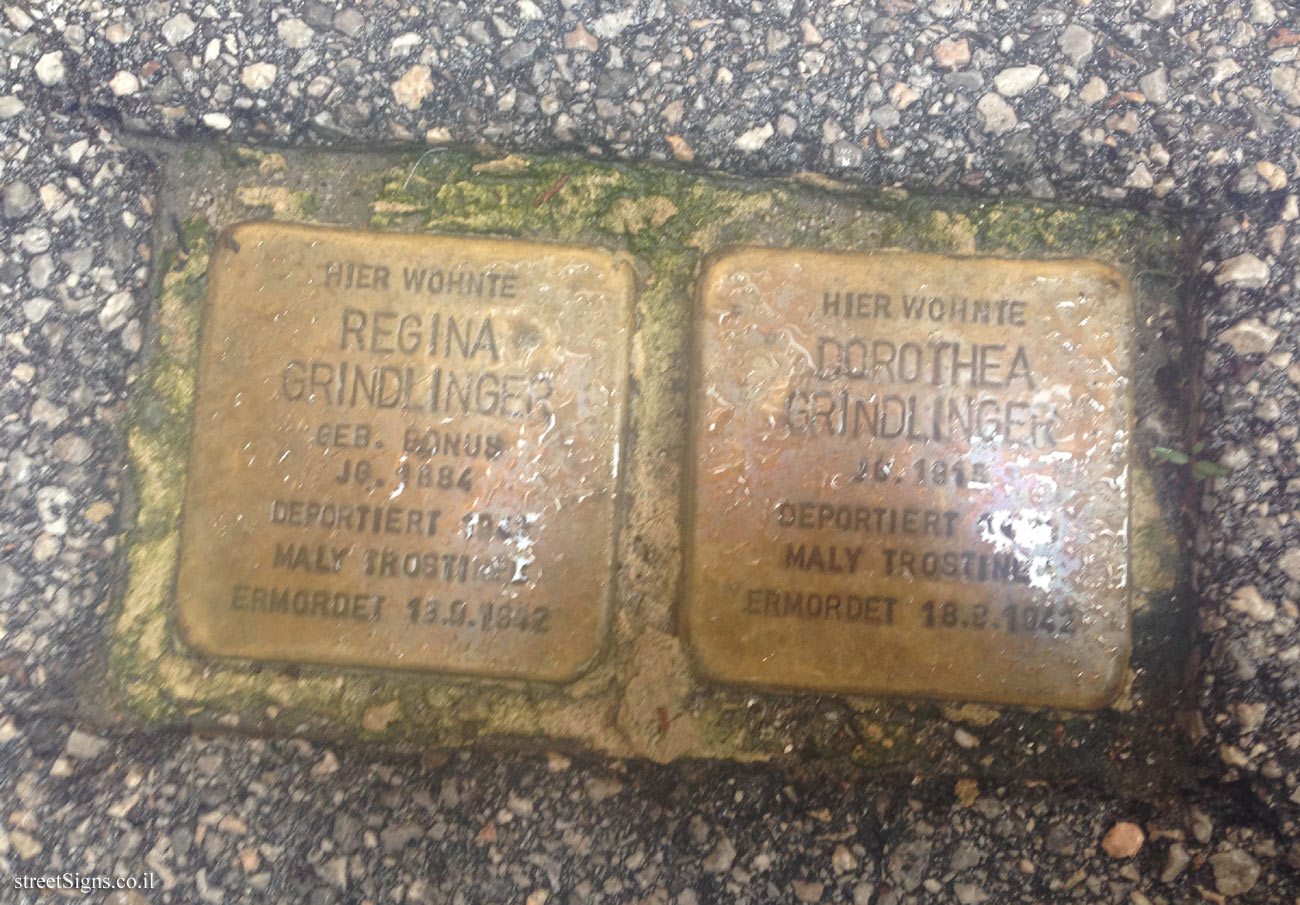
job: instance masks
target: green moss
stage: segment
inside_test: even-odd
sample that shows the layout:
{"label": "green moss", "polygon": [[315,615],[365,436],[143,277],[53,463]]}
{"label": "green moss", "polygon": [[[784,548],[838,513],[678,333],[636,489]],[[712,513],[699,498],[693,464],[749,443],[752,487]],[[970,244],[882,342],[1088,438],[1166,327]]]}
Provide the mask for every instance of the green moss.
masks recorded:
{"label": "green moss", "polygon": [[223,167],[229,172],[236,174],[241,174],[250,169],[255,169],[262,158],[262,153],[250,148],[228,145],[222,145],[219,149],[220,160]]}
{"label": "green moss", "polygon": [[206,218],[199,216],[193,216],[182,222],[182,232],[185,242],[185,246],[190,252],[201,255],[207,253],[213,234],[213,228]]}

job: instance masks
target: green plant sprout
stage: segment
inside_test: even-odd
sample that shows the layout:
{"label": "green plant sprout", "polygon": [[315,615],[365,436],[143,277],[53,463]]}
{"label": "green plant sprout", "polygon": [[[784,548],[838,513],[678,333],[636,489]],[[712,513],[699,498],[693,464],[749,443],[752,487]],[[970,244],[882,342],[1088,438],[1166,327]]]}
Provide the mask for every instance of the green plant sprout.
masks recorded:
{"label": "green plant sprout", "polygon": [[1153,453],[1157,458],[1175,465],[1182,466],[1190,463],[1192,475],[1195,480],[1200,481],[1226,473],[1224,468],[1216,462],[1206,459],[1197,458],[1206,446],[1202,440],[1194,444],[1190,453],[1166,447],[1157,446],[1153,448]]}

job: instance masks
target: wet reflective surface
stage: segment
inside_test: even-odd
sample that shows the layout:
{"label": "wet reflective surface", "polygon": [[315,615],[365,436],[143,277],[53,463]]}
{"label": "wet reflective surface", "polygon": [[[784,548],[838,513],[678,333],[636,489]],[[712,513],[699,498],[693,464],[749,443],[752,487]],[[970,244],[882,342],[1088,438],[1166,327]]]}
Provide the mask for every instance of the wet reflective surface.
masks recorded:
{"label": "wet reflective surface", "polygon": [[633,292],[630,270],[599,250],[518,242],[398,235],[249,223],[223,233],[212,259],[204,319],[177,591],[181,636],[193,647],[216,656],[462,672],[552,680],[572,679],[600,652],[607,625],[614,540],[613,512],[624,410]]}
{"label": "wet reflective surface", "polygon": [[714,256],[698,282],[692,396],[692,486],[684,622],[698,668],[716,680],[764,686],[912,695],[1084,708],[1100,706],[1113,697],[1122,678],[1129,648],[1129,461],[1133,414],[1131,295],[1117,270],[1087,261],[1010,261],[899,253],[859,255],[744,248]]}

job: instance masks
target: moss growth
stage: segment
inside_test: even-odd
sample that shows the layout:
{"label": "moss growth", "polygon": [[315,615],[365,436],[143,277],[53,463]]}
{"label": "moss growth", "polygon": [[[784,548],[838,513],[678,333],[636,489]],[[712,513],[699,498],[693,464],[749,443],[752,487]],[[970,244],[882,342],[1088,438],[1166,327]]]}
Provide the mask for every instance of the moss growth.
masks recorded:
{"label": "moss growth", "polygon": [[319,209],[319,201],[313,193],[304,190],[292,191],[282,186],[260,185],[241,186],[235,193],[236,200],[250,210],[256,218],[296,221],[310,220]]}

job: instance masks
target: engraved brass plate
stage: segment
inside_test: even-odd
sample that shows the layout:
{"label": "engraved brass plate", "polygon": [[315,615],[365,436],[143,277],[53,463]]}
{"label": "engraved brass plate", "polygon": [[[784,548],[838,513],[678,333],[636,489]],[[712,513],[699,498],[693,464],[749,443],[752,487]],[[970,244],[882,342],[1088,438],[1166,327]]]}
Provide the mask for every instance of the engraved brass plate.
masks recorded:
{"label": "engraved brass plate", "polygon": [[630,268],[591,248],[247,223],[223,233],[210,263],[177,587],[181,637],[204,653],[260,660],[431,670],[558,681],[575,678],[601,651],[607,627],[615,537],[614,507],[630,343],[633,285]]}
{"label": "engraved brass plate", "polygon": [[693,483],[684,621],[699,669],[720,682],[864,693],[900,694],[1074,708],[1098,708],[1113,698],[1122,679],[1129,649],[1128,463],[1133,417],[1132,361],[1133,305],[1125,279],[1110,267],[1087,261],[1013,261],[899,253],[860,255],[772,249],[739,249],[712,258],[698,284],[693,395]]}

